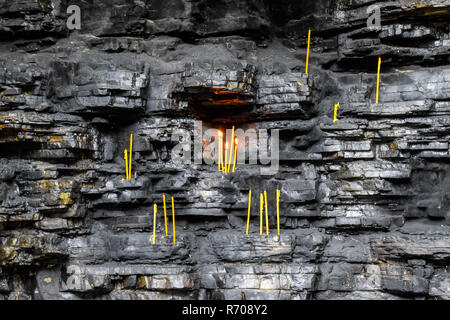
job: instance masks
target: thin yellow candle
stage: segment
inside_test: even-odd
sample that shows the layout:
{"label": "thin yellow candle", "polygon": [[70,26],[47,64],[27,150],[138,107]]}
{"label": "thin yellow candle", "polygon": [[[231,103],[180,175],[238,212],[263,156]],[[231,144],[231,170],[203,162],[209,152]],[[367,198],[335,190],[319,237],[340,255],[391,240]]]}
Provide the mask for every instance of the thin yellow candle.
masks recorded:
{"label": "thin yellow candle", "polygon": [[251,206],[251,188],[249,191],[248,210],[247,224],[246,229],[246,235],[248,235],[249,227],[250,218]]}
{"label": "thin yellow candle", "polygon": [[268,192],[264,191],[264,200],[265,208],[266,224],[266,234],[269,235],[269,229],[268,214],[267,197],[267,193]]}
{"label": "thin yellow candle", "polygon": [[337,116],[338,108],[339,110],[340,106],[339,101],[338,103],[334,105],[334,114],[333,123],[337,121],[338,121]]}
{"label": "thin yellow candle", "polygon": [[168,236],[167,220],[166,211],[166,203],[165,194],[163,194],[163,203],[164,213],[165,229],[165,235]]}
{"label": "thin yellow candle", "polygon": [[171,199],[172,205],[172,211],[173,227],[173,242],[175,245],[176,241],[176,237],[175,220],[175,216],[174,203],[174,199],[172,195]]}
{"label": "thin yellow candle", "polygon": [[156,220],[157,206],[158,205],[154,204],[154,211],[153,228],[153,242],[151,243],[155,244],[156,240]]}
{"label": "thin yellow candle", "polygon": [[230,170],[232,157],[232,153],[233,149],[232,144],[234,140],[234,126],[232,126],[232,134],[230,142],[230,149],[228,165],[227,172],[231,171]]}
{"label": "thin yellow candle", "polygon": [[224,165],[223,172],[226,173],[227,173],[227,165],[228,161],[227,163],[228,153],[228,143],[227,138],[225,133],[224,138],[225,142],[226,140],[224,147],[225,148],[224,155]]}
{"label": "thin yellow candle", "polygon": [[226,142],[225,147],[225,154],[224,161],[225,159],[224,165],[225,163],[224,167],[224,171],[222,172],[226,173],[227,171],[227,154],[228,146],[228,142]]}
{"label": "thin yellow candle", "polygon": [[130,137],[130,150],[129,154],[130,152],[129,159],[129,172],[128,176],[131,181],[131,170],[132,154],[132,146],[133,138],[133,134],[131,134]]}
{"label": "thin yellow candle", "polygon": [[260,235],[264,234],[263,233],[263,195],[264,194],[260,193]]}
{"label": "thin yellow candle", "polygon": [[278,188],[276,191],[276,199],[277,215],[277,230],[278,236],[280,233],[280,226],[279,209],[279,203],[280,195],[280,191]]}
{"label": "thin yellow candle", "polygon": [[126,179],[129,180],[128,175],[128,153],[126,148],[124,151],[124,156],[126,167]]}
{"label": "thin yellow candle", "polygon": [[307,52],[306,63],[306,67],[305,74],[308,74],[308,70],[309,56],[310,44],[310,40],[311,30],[309,29],[308,33],[308,37]]}
{"label": "thin yellow candle", "polygon": [[235,171],[237,156],[237,151],[238,139],[236,136],[235,140],[234,155],[234,160],[233,165],[232,172],[236,172]]}
{"label": "thin yellow candle", "polygon": [[222,163],[222,133],[219,129],[218,134],[219,141],[218,144],[218,171],[220,172],[222,169],[221,165]]}
{"label": "thin yellow candle", "polygon": [[379,57],[378,63],[377,80],[376,97],[376,104],[380,103],[379,102],[379,91],[380,75],[381,59],[381,57]]}
{"label": "thin yellow candle", "polygon": [[223,170],[222,170],[225,174],[227,171],[227,162],[228,146],[228,142],[226,140],[226,135],[224,135],[224,140],[225,144],[224,142],[223,146],[224,149],[223,154],[222,164]]}

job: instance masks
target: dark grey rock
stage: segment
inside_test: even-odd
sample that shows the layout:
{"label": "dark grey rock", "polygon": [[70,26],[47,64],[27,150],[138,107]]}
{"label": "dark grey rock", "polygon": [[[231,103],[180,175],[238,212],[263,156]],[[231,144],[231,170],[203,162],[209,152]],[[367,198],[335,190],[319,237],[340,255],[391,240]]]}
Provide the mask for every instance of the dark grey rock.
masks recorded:
{"label": "dark grey rock", "polygon": [[[125,1],[70,1],[81,8],[81,30],[67,30],[67,1],[0,1],[0,259],[0,299],[449,299],[449,274],[444,267],[450,262],[450,169],[449,164],[450,92],[448,0],[431,0],[418,6],[414,1],[394,1],[381,6],[382,26],[375,30],[366,27],[367,9],[374,1],[319,0],[291,1]],[[177,143],[171,137],[181,129],[194,134],[194,120],[202,120],[203,131],[236,128],[260,130],[279,129],[279,170],[273,175],[261,175],[262,163],[238,164],[236,173],[219,174],[216,165],[176,163],[171,155]],[[259,194],[267,190],[269,235],[259,235]],[[133,133],[132,180],[125,180],[124,149],[129,149],[129,134]],[[312,31],[309,72],[304,74],[308,28]],[[378,57],[382,58],[379,104],[375,104]],[[249,234],[245,235],[249,189],[253,190]],[[156,244],[152,244],[154,202],[158,205]],[[281,191],[279,237],[275,201],[276,189]],[[176,245],[173,241],[171,195],[175,200]],[[166,195],[168,235],[165,231],[162,196]],[[214,142],[212,137],[198,140],[208,151]],[[341,103],[334,123],[333,104]],[[198,157],[201,151],[195,150],[190,157]],[[249,146],[257,152],[257,143]]]}

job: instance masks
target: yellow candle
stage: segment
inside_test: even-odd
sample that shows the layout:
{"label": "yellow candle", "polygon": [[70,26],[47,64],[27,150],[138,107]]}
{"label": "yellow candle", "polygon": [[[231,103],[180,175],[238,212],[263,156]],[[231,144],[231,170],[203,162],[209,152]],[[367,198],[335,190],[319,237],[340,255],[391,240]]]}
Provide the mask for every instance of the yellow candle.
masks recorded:
{"label": "yellow candle", "polygon": [[176,241],[176,237],[175,220],[175,216],[174,203],[174,199],[172,195],[171,199],[172,203],[172,210],[173,226],[173,242],[175,245]]}
{"label": "yellow candle", "polygon": [[266,234],[269,235],[269,229],[268,214],[267,197],[267,193],[268,192],[264,191],[264,200],[265,208],[266,224]]}
{"label": "yellow candle", "polygon": [[222,157],[222,133],[219,129],[218,134],[218,139],[219,137],[218,146],[218,171],[220,172],[222,168],[221,169]]}
{"label": "yellow candle", "polygon": [[334,105],[334,114],[333,123],[339,120],[337,118],[338,109],[340,108],[340,104],[338,101],[338,103]]}
{"label": "yellow candle", "polygon": [[228,146],[228,142],[229,141],[225,142],[225,167],[223,172],[227,173],[227,167],[228,169],[227,163],[229,162],[227,162]]}
{"label": "yellow candle", "polygon": [[236,136],[235,140],[234,155],[234,160],[233,165],[232,172],[235,172],[236,161],[237,157],[237,151],[238,139]]}
{"label": "yellow candle", "polygon": [[226,173],[227,171],[227,154],[228,146],[228,142],[226,142],[225,147],[225,155],[224,159],[225,157],[224,161],[225,159],[224,165],[225,163],[224,167],[224,171],[222,172]]}
{"label": "yellow candle", "polygon": [[381,59],[381,57],[379,57],[378,63],[377,80],[376,97],[376,104],[378,104],[379,100],[379,91],[380,75]]}
{"label": "yellow candle", "polygon": [[128,156],[127,149],[125,149],[124,152],[124,156],[126,167],[126,179],[129,180],[128,175]]}
{"label": "yellow candle", "polygon": [[129,164],[129,172],[128,176],[131,181],[131,170],[132,154],[132,148],[133,134],[131,134],[130,137],[130,147]]}
{"label": "yellow candle", "polygon": [[279,236],[280,233],[280,226],[279,209],[279,205],[280,191],[278,188],[276,191],[276,199],[277,215],[277,232]]}
{"label": "yellow candle", "polygon": [[263,233],[263,195],[264,194],[260,193],[260,235],[264,234]]}
{"label": "yellow candle", "polygon": [[224,167],[223,172],[226,173],[227,173],[227,165],[228,161],[227,163],[228,153],[228,141],[226,141],[227,139],[226,135],[225,133],[225,138],[224,138],[226,142],[225,142],[225,146],[223,147],[225,147],[224,158]]}
{"label": "yellow candle", "polygon": [[163,203],[164,213],[165,229],[165,233],[167,237],[168,235],[167,221],[166,210],[166,203],[165,194],[163,194]]}
{"label": "yellow candle", "polygon": [[309,29],[308,33],[308,37],[307,52],[306,63],[306,67],[305,74],[308,74],[308,68],[309,56],[310,44],[310,40],[311,30]]}
{"label": "yellow candle", "polygon": [[249,225],[250,218],[251,206],[251,188],[249,191],[248,210],[247,224],[246,229],[246,235],[248,235]]}
{"label": "yellow candle", "polygon": [[158,205],[154,204],[154,211],[153,228],[153,242],[151,243],[155,244],[156,240],[156,218],[157,206]]}
{"label": "yellow candle", "polygon": [[233,149],[231,144],[233,143],[234,139],[234,126],[232,126],[232,134],[230,142],[230,151],[228,165],[227,172],[231,171],[230,170],[231,163],[232,157],[232,153]]}

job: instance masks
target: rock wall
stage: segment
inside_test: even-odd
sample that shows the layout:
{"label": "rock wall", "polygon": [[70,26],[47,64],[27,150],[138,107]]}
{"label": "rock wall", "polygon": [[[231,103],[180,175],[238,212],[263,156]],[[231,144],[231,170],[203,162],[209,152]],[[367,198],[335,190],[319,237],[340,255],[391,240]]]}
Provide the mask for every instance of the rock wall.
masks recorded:
{"label": "rock wall", "polygon": [[[104,1],[59,0],[0,0],[0,299],[450,299],[450,173],[449,169],[450,105],[450,2],[446,0],[371,1],[367,0],[165,0]],[[176,164],[171,154],[176,144],[171,137],[181,128],[194,134],[194,120],[202,120],[204,128],[279,129],[279,171],[272,175],[261,175],[262,164],[239,164],[236,173],[218,173],[216,164]],[[259,192],[268,191],[270,235],[259,236]],[[172,223],[169,217],[169,236],[163,237],[162,194],[171,213],[170,196],[175,198],[176,244],[172,244]],[[134,133],[132,179],[125,182],[123,150],[128,147],[130,134]],[[81,30],[69,30],[66,24],[68,5],[78,5],[81,10]],[[367,28],[367,7],[375,3],[381,7],[381,29]],[[280,189],[281,236],[276,238],[275,189]],[[378,56],[382,58],[380,104],[375,104]],[[308,29],[312,29],[309,74],[304,74]],[[153,204],[158,204],[157,243],[152,246]],[[249,188],[253,194],[249,236],[245,235]],[[333,123],[333,105],[339,101],[338,121]]]}

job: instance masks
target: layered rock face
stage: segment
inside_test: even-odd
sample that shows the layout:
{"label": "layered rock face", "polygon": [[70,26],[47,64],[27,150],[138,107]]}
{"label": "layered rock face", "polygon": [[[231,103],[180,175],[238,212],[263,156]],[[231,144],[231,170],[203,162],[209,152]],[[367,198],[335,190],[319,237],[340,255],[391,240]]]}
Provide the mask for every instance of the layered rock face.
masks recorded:
{"label": "layered rock face", "polygon": [[[446,0],[371,1],[367,0],[214,0],[112,0],[108,1],[54,0],[0,1],[0,299],[450,299],[450,164],[449,144],[450,130],[450,2]],[[178,143],[172,137],[183,128],[194,137],[194,121],[202,120],[203,130],[232,128],[279,130],[279,171],[265,176],[260,171],[268,163],[238,164],[236,172],[225,175],[217,170],[217,164],[194,163],[194,146],[190,162],[175,162],[172,151]],[[270,234],[259,236],[259,193],[267,190]],[[69,30],[66,24],[70,4],[81,7],[81,30]],[[125,180],[124,151],[133,132],[132,180]],[[378,4],[381,11],[381,28],[367,28],[368,6]],[[276,189],[280,190],[280,237],[276,236]],[[382,57],[379,103],[375,103],[378,57]],[[249,189],[253,193],[249,235],[245,235]],[[170,235],[165,236],[162,197],[166,195]],[[153,203],[158,205],[156,244],[152,244]],[[172,239],[171,195],[175,202],[176,244]],[[311,32],[309,72],[305,73],[308,28]],[[333,105],[339,102],[338,121],[333,123]],[[205,148],[215,143],[213,139],[201,142]]]}

